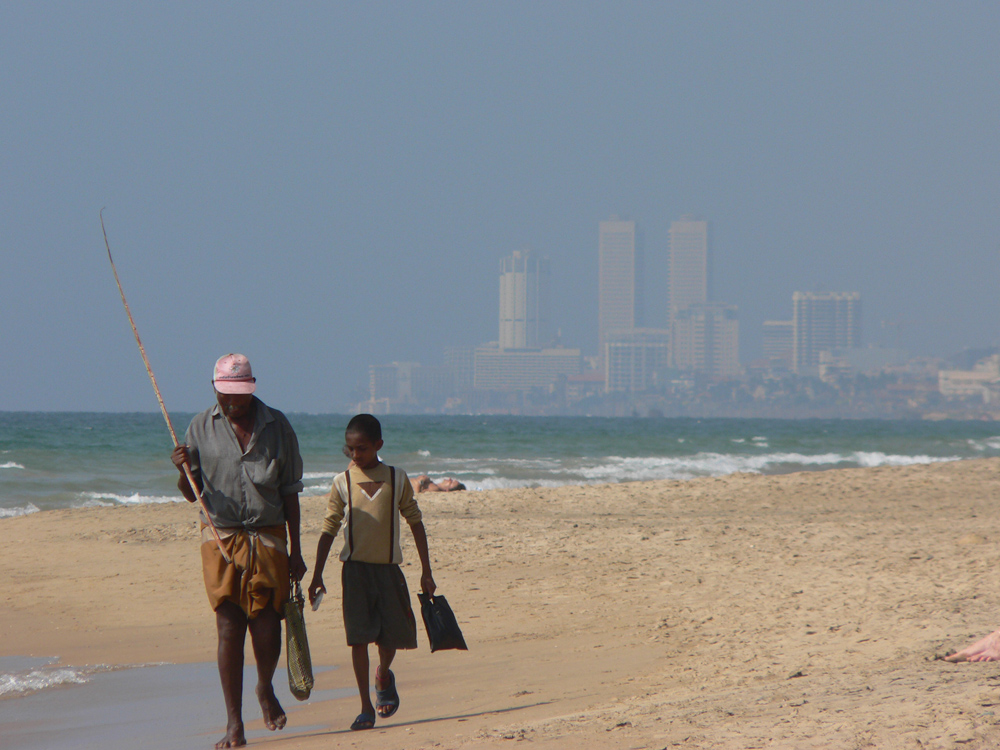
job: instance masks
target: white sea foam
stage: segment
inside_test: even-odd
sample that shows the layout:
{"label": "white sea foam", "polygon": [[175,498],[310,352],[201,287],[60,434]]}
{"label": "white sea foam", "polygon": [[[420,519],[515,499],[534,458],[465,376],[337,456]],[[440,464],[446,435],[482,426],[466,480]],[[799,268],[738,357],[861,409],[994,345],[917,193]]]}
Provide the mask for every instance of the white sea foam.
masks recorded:
{"label": "white sea foam", "polygon": [[39,508],[30,502],[27,506],[16,508],[0,508],[0,518],[7,518],[27,515],[33,513],[40,512]]}
{"label": "white sea foam", "polygon": [[42,661],[42,665],[11,669],[5,672],[0,671],[0,697],[15,697],[44,690],[88,683],[93,675],[127,669],[134,669],[147,667],[164,666],[167,662],[156,662],[140,663],[128,666],[115,666],[104,664],[81,666],[50,666],[57,658],[49,659],[30,659],[34,662]]}
{"label": "white sea foam", "polygon": [[588,482],[644,481],[662,479],[686,480],[701,476],[715,476],[749,470],[750,457],[713,453],[701,453],[688,457],[607,457],[602,463],[582,468],[579,473]]}
{"label": "white sea foam", "polygon": [[[555,458],[535,458],[529,459],[519,458],[450,458],[437,460],[435,465],[446,467],[440,471],[472,471],[478,473],[497,473],[491,466],[500,466],[505,473],[512,467],[518,470],[531,471],[556,471],[562,469],[565,465],[564,460]],[[436,473],[438,469],[432,468],[429,473]]]}
{"label": "white sea foam", "polygon": [[855,461],[861,466],[866,467],[889,466],[904,466],[961,460],[959,456],[943,457],[935,457],[927,455],[889,455],[879,452],[855,452],[851,460]]}
{"label": "white sea foam", "polygon": [[102,500],[95,498],[90,498],[85,501],[76,507],[86,508],[103,507],[112,507],[116,505],[115,503]]}
{"label": "white sea foam", "polygon": [[[613,456],[589,458],[460,458],[438,459],[433,466],[422,469],[433,477],[453,476],[472,490],[533,487],[554,487],[569,484],[584,484],[658,480],[687,480],[699,477],[716,477],[740,472],[757,474],[828,468],[898,466],[960,460],[959,456],[937,457],[926,455],[899,455],[876,452],[855,451],[806,454],[795,452],[777,452],[752,454],[704,452],[686,456],[661,456],[631,457]],[[762,450],[767,448],[767,442],[756,442],[752,447]]]}
{"label": "white sea foam", "polygon": [[0,469],[21,469],[22,471],[26,467],[22,465],[15,462],[6,462],[0,465]]}
{"label": "white sea foam", "polygon": [[21,695],[59,686],[77,684],[84,684],[89,681],[90,675],[99,670],[77,668],[71,667],[51,667],[47,668],[38,668],[12,673],[0,673],[0,697]]}
{"label": "white sea foam", "polygon": [[303,489],[301,495],[307,497],[313,497],[327,494],[332,488],[332,482],[327,483],[313,484],[306,484]]}
{"label": "white sea foam", "polygon": [[78,494],[83,500],[79,507],[96,507],[118,505],[164,504],[184,501],[180,495],[172,496],[165,496],[143,495],[136,493],[129,495],[123,495],[111,493],[88,492]]}
{"label": "white sea foam", "polygon": [[432,453],[428,450],[419,450],[418,449],[417,454],[423,457],[429,457]]}
{"label": "white sea foam", "polygon": [[[506,466],[499,469],[490,468],[486,463],[487,459],[475,459],[464,461],[460,460],[438,462],[444,464],[452,463],[452,468],[448,469],[431,469],[427,471],[413,472],[408,472],[408,474],[423,473],[438,473],[442,475],[452,475],[458,473],[471,473],[479,475],[494,476],[501,474],[507,473]],[[508,463],[499,459],[494,462],[500,464]],[[555,470],[559,467],[557,467],[551,470]]]}
{"label": "white sea foam", "polygon": [[307,472],[303,473],[304,487],[301,494],[308,497],[326,494],[332,489],[332,481],[338,472],[332,471],[324,471],[322,472]]}
{"label": "white sea foam", "polygon": [[682,457],[608,457],[598,464],[582,467],[575,472],[586,482],[644,481],[662,479],[685,480],[700,477],[712,477],[738,473],[763,473],[774,471],[826,467],[860,466],[864,467],[901,466],[958,460],[958,457],[946,457],[891,455],[875,452],[855,452],[850,454],[829,453],[809,455],[797,453],[775,453],[753,456],[731,454],[705,453]]}
{"label": "white sea foam", "polygon": [[516,479],[494,478],[491,477],[480,480],[462,480],[469,490],[513,489],[531,487],[560,487],[573,482],[568,482],[564,480],[522,479]]}
{"label": "white sea foam", "polygon": [[973,449],[980,452],[984,452],[987,450],[1000,450],[1000,436],[994,436],[981,440],[969,439],[967,442]]}

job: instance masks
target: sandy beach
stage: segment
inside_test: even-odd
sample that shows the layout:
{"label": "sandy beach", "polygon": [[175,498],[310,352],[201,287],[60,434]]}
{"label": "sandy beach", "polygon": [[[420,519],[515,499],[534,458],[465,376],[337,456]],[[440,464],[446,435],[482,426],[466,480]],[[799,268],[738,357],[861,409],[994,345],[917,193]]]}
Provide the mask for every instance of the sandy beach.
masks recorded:
{"label": "sandy beach", "polygon": [[[1000,745],[1000,664],[949,664],[937,658],[1000,626],[1000,589],[991,582],[1000,565],[1000,459],[897,468],[851,469],[774,476],[740,475],[702,480],[420,495],[438,584],[458,614],[471,650],[430,654],[422,629],[420,650],[401,653],[395,666],[402,703],[399,713],[370,732],[346,731],[358,710],[357,697],[331,697],[302,704],[286,699],[290,725],[281,733],[260,734],[260,719],[249,722],[250,746],[303,750],[334,747],[461,748],[527,743],[539,748],[991,748]],[[0,657],[59,656],[64,665],[201,664],[214,661],[215,629],[201,581],[195,510],[184,504],[42,512],[0,521],[4,541]],[[353,686],[336,589],[317,611],[306,616],[314,661],[332,668],[317,675],[317,690],[332,691]],[[325,500],[303,499],[304,547],[312,564]],[[219,737],[225,727],[221,693],[209,672],[207,694],[215,704]],[[407,535],[405,572],[415,594],[418,562]]]}

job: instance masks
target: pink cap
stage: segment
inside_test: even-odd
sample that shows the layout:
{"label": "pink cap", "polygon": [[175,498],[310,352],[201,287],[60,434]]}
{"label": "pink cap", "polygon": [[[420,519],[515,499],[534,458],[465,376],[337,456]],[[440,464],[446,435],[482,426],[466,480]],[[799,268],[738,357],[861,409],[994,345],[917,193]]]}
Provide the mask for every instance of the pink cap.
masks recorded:
{"label": "pink cap", "polygon": [[241,354],[230,353],[218,359],[213,372],[213,384],[217,392],[225,394],[252,394],[255,390],[255,379],[252,374],[251,366],[247,358]]}

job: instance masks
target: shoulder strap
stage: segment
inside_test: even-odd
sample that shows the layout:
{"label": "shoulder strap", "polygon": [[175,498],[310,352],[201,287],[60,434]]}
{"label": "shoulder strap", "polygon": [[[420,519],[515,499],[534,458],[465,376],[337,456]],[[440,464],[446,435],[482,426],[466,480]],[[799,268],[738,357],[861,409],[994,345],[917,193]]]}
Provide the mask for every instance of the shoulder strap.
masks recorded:
{"label": "shoulder strap", "polygon": [[391,565],[393,561],[394,548],[396,529],[396,512],[397,514],[395,499],[395,467],[390,465],[390,524],[389,547],[389,554],[388,561]]}
{"label": "shoulder strap", "polygon": [[353,523],[352,500],[350,469],[349,467],[345,473],[347,485],[348,524],[348,544],[349,550],[348,561],[353,554]]}

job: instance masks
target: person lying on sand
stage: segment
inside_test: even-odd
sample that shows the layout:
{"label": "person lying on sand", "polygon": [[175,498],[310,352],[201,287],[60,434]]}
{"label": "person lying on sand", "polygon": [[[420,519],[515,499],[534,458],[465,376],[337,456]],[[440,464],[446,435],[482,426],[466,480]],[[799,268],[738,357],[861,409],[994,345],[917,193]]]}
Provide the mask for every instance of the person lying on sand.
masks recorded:
{"label": "person lying on sand", "polygon": [[445,492],[466,490],[466,485],[453,478],[447,477],[436,483],[432,481],[428,475],[424,474],[410,479],[414,492],[418,493],[423,492]]}
{"label": "person lying on sand", "polygon": [[945,657],[946,662],[977,662],[1000,661],[1000,630],[997,630],[962,650]]}

